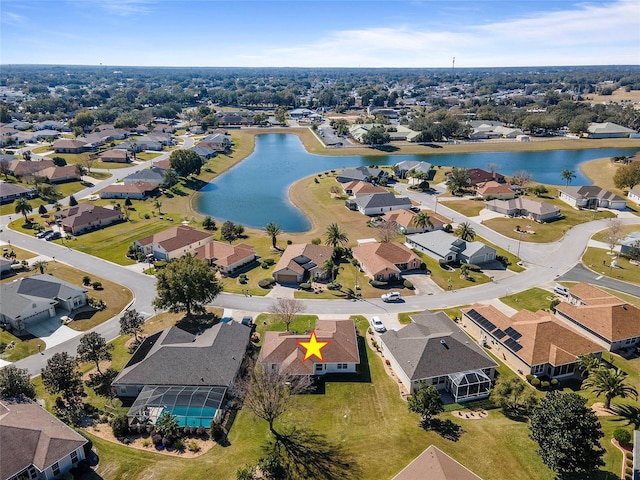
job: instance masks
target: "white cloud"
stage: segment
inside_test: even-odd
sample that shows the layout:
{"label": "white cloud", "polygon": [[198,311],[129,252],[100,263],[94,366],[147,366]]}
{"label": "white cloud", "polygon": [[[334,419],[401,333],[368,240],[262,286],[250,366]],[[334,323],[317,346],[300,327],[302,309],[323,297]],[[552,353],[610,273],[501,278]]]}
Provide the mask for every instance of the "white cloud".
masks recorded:
{"label": "white cloud", "polygon": [[11,12],[4,11],[0,17],[3,24],[21,26],[26,24],[26,18],[19,14]]}
{"label": "white cloud", "polygon": [[123,16],[127,16],[135,14],[146,13],[150,11],[150,7],[153,2],[152,0],[101,0],[98,4],[102,8],[113,14]]}

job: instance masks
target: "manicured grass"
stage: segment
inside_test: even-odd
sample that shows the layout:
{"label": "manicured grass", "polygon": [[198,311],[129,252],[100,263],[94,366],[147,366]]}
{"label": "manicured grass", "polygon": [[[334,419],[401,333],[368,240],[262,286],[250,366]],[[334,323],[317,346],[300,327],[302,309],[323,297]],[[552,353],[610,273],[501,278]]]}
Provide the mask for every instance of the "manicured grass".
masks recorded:
{"label": "manicured grass", "polygon": [[422,312],[418,311],[416,312],[402,312],[398,314],[398,319],[401,325],[406,325],[411,323],[411,316]]}
{"label": "manicured grass", "polygon": [[136,159],[139,161],[146,161],[151,160],[160,156],[163,153],[147,152],[141,152],[136,154]]}
{"label": "manicured grass", "polygon": [[30,251],[22,249],[13,245],[6,244],[2,247],[3,253],[10,253],[12,250],[16,255],[16,260],[20,261],[27,260],[36,256],[36,254]]}
{"label": "manicured grass", "polygon": [[[636,225],[622,225],[620,231],[621,237],[625,237],[628,234],[632,232],[640,231],[640,226]],[[609,233],[607,227],[597,233],[592,237],[593,240],[608,243],[608,237]]]}
{"label": "manicured grass", "polygon": [[34,354],[38,352],[38,345],[43,349],[46,347],[45,342],[35,337],[30,336],[24,337],[17,337],[6,331],[0,329],[0,343],[8,345],[13,341],[14,347],[5,349],[3,353],[0,353],[0,359],[5,361],[14,362]]}
{"label": "manicured grass", "polygon": [[[60,199],[76,193],[85,188],[80,181],[73,181],[54,185],[55,189],[61,195]],[[40,205],[44,205],[48,210],[52,210],[49,203],[40,198],[35,198],[27,200],[33,209],[29,217],[39,219],[40,217],[37,213]],[[17,219],[18,215],[15,212],[15,202],[0,205],[0,215],[14,215]],[[15,184],[26,187],[33,186],[26,183],[15,182]]]}
{"label": "manicured grass", "polygon": [[[256,331],[262,337],[265,331],[278,331],[282,332],[287,330],[285,323],[276,319],[273,314],[266,313],[262,313],[255,318]],[[318,317],[315,315],[296,315],[294,320],[289,324],[289,331],[302,334],[314,328]]]}
{"label": "manicured grass", "polygon": [[441,202],[441,204],[458,212],[467,217],[474,217],[478,216],[480,212],[485,206],[484,201],[478,200],[453,200],[449,201],[445,201]]}
{"label": "manicured grass", "polygon": [[502,256],[508,259],[510,263],[507,268],[507,269],[517,273],[527,270],[525,268],[520,266],[517,264],[519,260],[515,254],[500,247],[479,236],[475,236],[475,240],[483,243],[497,250],[496,256]]}
{"label": "manicured grass", "polygon": [[92,170],[91,172],[87,173],[86,177],[87,176],[89,176],[97,180],[103,180],[111,177],[113,175],[110,173],[102,171],[98,171]]}
{"label": "manicured grass", "polygon": [[[63,158],[66,160],[67,164],[72,165],[80,164],[86,166],[87,159],[92,155],[96,155],[97,152],[85,152],[77,154],[61,153],[55,153],[50,155],[51,159],[55,156]],[[109,162],[104,162],[101,160],[94,160],[91,164],[91,169],[102,169],[115,170],[131,166],[127,163]]]}
{"label": "manicured grass", "polygon": [[[588,267],[601,274],[623,281],[640,284],[640,266],[630,264],[628,259],[623,257],[618,257],[609,255],[609,249],[601,249],[592,247],[588,247],[582,258],[582,262]],[[615,258],[620,268],[611,268],[610,265]]]}
{"label": "manicured grass", "polygon": [[500,298],[500,301],[517,310],[526,309],[535,312],[539,310],[548,310],[551,302],[554,298],[554,294],[546,290],[535,287],[530,289],[506,296]]}
{"label": "manicured grass", "polygon": [[613,180],[614,175],[621,164],[617,164],[611,161],[611,158],[602,158],[586,162],[580,165],[581,173],[590,179],[594,184],[623,197],[625,196],[625,192],[617,188]]}

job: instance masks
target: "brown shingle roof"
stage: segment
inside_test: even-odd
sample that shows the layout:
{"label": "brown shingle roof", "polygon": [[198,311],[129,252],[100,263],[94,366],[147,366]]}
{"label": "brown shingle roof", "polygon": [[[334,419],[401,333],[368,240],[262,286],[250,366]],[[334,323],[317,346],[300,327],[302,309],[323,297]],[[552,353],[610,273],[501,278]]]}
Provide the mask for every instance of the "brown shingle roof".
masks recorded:
{"label": "brown shingle roof", "polygon": [[479,477],[451,457],[432,445],[425,450],[391,480],[483,480]]}
{"label": "brown shingle roof", "polygon": [[255,252],[254,247],[245,244],[231,245],[217,241],[213,241],[202,246],[195,250],[195,256],[202,259],[211,260],[217,265],[227,267],[247,258],[255,256]]}
{"label": "brown shingle roof", "polygon": [[211,234],[197,230],[195,228],[187,226],[175,226],[153,235],[143,238],[137,242],[142,246],[147,246],[153,244],[159,244],[165,251],[170,252],[204,240],[211,239]]}
{"label": "brown shingle roof", "polygon": [[35,403],[28,401],[18,402],[4,399],[0,405],[0,478],[8,478],[28,467],[32,464],[42,471],[49,467],[85,444],[87,440]]}
{"label": "brown shingle roof", "polygon": [[[386,213],[383,217],[384,220],[388,222],[394,222],[397,224],[406,228],[415,227],[413,221],[416,215],[417,214],[409,210],[400,209],[402,210],[393,210]],[[452,222],[451,220],[430,210],[424,210],[428,215],[435,228]]]}
{"label": "brown shingle roof", "polygon": [[150,192],[158,188],[158,184],[152,182],[138,181],[137,182],[125,183],[118,183],[110,185],[101,190],[100,193],[145,193]]}
{"label": "brown shingle roof", "polygon": [[368,182],[360,181],[356,181],[349,182],[343,186],[343,190],[352,190],[353,195],[357,195],[375,193],[386,193],[389,191],[383,187],[374,185]]}
{"label": "brown shingle roof", "polygon": [[293,245],[288,245],[274,268],[274,273],[284,269],[289,269],[300,274],[304,274],[304,268],[293,259],[298,257],[305,257],[320,267],[326,260],[331,258],[333,254],[333,249],[328,246],[309,244],[295,244]]}
{"label": "brown shingle roof", "polygon": [[353,257],[357,259],[372,275],[385,269],[389,269],[400,273],[400,269],[395,265],[409,263],[415,260],[419,268],[421,261],[419,257],[403,244],[388,242],[379,243],[375,242],[361,244],[352,248]]}
{"label": "brown shingle roof", "polygon": [[514,194],[513,190],[511,189],[509,185],[491,180],[487,182],[483,183],[477,185],[477,190],[478,194],[482,195],[499,194]]}
{"label": "brown shingle roof", "polygon": [[[522,335],[517,341],[522,348],[516,354],[530,366],[547,363],[557,366],[573,362],[581,355],[603,351],[603,348],[564,324],[547,312],[531,312],[527,310],[521,310],[510,318],[491,305],[476,304],[461,311],[465,313],[472,309],[481,314],[498,328],[504,331],[510,326]],[[496,340],[502,343],[510,337],[504,337]]]}
{"label": "brown shingle roof", "polygon": [[62,225],[72,227],[80,227],[99,220],[114,220],[122,218],[122,213],[118,210],[106,208],[88,203],[83,203],[78,205],[61,211],[56,213],[55,217],[61,219]]}
{"label": "brown shingle roof", "polygon": [[[258,359],[259,363],[280,364],[280,372],[294,375],[299,374],[314,374],[314,364],[320,361],[314,356],[303,362],[305,349],[297,343],[303,341],[308,341],[310,334],[300,335],[289,332],[276,332],[270,331],[265,333],[261,350]],[[321,349],[325,363],[359,363],[359,353],[355,328],[352,320],[321,320],[316,321],[315,333],[318,341],[330,341],[327,345]]]}

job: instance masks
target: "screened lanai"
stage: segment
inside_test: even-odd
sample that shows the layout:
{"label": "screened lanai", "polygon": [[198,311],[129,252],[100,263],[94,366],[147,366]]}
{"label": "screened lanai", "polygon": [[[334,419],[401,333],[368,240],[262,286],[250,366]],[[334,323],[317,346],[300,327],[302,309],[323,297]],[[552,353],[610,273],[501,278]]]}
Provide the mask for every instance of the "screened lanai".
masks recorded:
{"label": "screened lanai", "polygon": [[472,370],[448,375],[446,382],[446,387],[453,396],[456,402],[462,402],[470,400],[488,397],[490,392],[491,380],[482,370]]}
{"label": "screened lanai", "polygon": [[179,426],[200,427],[208,428],[212,420],[219,417],[223,401],[226,391],[226,387],[217,386],[211,387],[183,386],[145,386],[131,407],[127,415],[135,423],[148,423],[155,424],[163,413],[168,412],[175,417]]}

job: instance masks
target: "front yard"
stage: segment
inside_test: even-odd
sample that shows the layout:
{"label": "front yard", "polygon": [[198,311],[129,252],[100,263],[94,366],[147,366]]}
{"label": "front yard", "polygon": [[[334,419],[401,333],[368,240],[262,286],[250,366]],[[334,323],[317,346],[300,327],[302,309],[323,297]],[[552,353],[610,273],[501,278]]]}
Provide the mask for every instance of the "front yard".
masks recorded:
{"label": "front yard", "polygon": [[[610,255],[608,249],[603,249],[592,247],[588,247],[585,252],[582,258],[583,264],[589,268],[600,274],[620,280],[633,283],[640,284],[640,265],[634,265],[630,263],[629,259],[621,256]],[[618,268],[611,266],[613,260],[617,262]]]}

